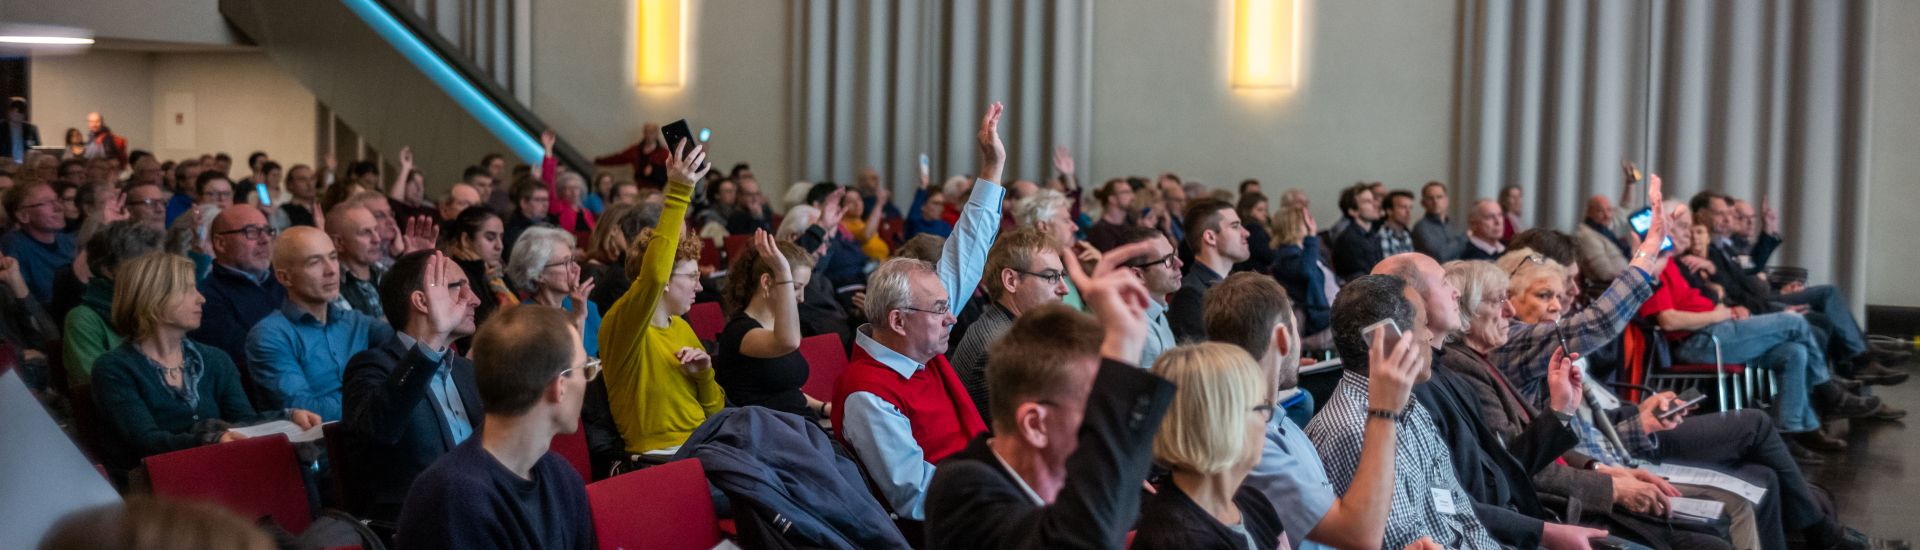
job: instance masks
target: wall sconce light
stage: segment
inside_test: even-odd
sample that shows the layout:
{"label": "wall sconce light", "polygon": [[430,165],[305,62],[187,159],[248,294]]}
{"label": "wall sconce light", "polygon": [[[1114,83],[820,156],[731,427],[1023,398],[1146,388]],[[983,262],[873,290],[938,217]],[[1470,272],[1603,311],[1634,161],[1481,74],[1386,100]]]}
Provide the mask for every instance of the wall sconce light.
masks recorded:
{"label": "wall sconce light", "polygon": [[1230,85],[1235,89],[1289,89],[1295,86],[1297,78],[1297,65],[1298,5],[1301,0],[1234,0]]}
{"label": "wall sconce light", "polygon": [[679,87],[683,80],[684,32],[685,0],[636,0],[635,80],[638,85],[644,87]]}

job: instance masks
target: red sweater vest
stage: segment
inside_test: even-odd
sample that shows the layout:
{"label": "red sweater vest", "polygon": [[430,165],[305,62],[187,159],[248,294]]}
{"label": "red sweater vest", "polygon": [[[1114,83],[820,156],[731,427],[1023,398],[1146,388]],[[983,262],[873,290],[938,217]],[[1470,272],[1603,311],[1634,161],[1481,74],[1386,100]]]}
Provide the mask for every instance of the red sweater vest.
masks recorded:
{"label": "red sweater vest", "polygon": [[933,463],[963,449],[974,436],[986,432],[986,427],[975,406],[944,355],[937,355],[909,378],[903,379],[897,372],[873,358],[857,344],[852,349],[851,361],[837,384],[833,402],[832,420],[838,434],[844,434],[843,412],[847,396],[857,392],[866,392],[876,395],[899,409],[909,420],[912,433],[928,462]]}

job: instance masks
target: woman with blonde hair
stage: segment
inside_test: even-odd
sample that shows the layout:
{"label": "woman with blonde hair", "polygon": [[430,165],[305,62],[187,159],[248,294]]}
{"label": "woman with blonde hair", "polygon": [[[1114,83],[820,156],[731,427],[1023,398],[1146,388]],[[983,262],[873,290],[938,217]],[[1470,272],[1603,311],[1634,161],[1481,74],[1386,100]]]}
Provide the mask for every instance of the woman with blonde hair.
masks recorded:
{"label": "woman with blonde hair", "polygon": [[245,438],[229,428],[276,418],[288,418],[303,429],[321,424],[320,416],[297,408],[258,414],[246,396],[233,360],[220,350],[186,338],[186,333],[199,327],[204,299],[197,289],[192,261],[169,253],[151,253],[116,266],[111,322],[124,339],[121,346],[98,357],[92,372],[93,394],[117,444],[106,446],[108,466],[122,470],[131,469],[145,456]]}
{"label": "woman with blonde hair", "polygon": [[1162,485],[1143,506],[1131,547],[1136,550],[1169,549],[1276,549],[1282,531],[1277,511],[1261,492],[1242,483],[1261,458],[1265,428],[1277,410],[1255,360],[1244,349],[1220,342],[1179,346],[1161,355],[1152,367],[1153,373],[1174,383],[1178,389],[1153,444],[1154,462],[1171,470],[1171,481]]}
{"label": "woman with blonde hair", "polygon": [[1323,258],[1321,243],[1317,235],[1317,225],[1306,206],[1283,204],[1271,219],[1272,244],[1276,247],[1271,275],[1284,286],[1296,308],[1296,314],[1301,323],[1299,328],[1307,346],[1316,349],[1330,349],[1331,301],[1339,288],[1337,278]]}

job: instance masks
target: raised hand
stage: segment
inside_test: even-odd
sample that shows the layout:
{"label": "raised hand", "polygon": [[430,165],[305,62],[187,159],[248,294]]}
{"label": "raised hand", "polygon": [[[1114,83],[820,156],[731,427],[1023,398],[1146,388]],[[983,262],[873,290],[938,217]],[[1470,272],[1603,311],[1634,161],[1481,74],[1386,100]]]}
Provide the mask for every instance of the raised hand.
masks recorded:
{"label": "raised hand", "polygon": [[1054,149],[1053,156],[1053,165],[1056,171],[1062,175],[1071,176],[1074,174],[1075,162],[1068,148],[1064,146],[1058,146]]}
{"label": "raised hand", "polygon": [[1415,349],[1414,338],[1406,334],[1389,350],[1385,344],[1385,329],[1375,333],[1370,342],[1368,351],[1369,381],[1369,408],[1381,409],[1398,413],[1404,410],[1410,398],[1410,393],[1424,367],[1420,364],[1420,353]]}
{"label": "raised hand", "polygon": [[691,347],[683,347],[676,354],[676,359],[680,361],[683,373],[689,376],[696,375],[710,368],[711,364],[711,359],[705,351]]}
{"label": "raised hand", "polygon": [[553,130],[549,129],[543,131],[540,136],[540,142],[547,156],[551,156],[557,137]]}
{"label": "raised hand", "polygon": [[103,223],[110,224],[119,221],[129,219],[130,215],[125,208],[125,194],[116,190],[111,192],[103,207],[102,214]]}
{"label": "raised hand", "polygon": [[16,299],[26,297],[31,293],[24,281],[23,272],[18,260],[0,254],[0,281],[8,284]]}
{"label": "raised hand", "polygon": [[1305,231],[1302,235],[1311,236],[1317,235],[1317,223],[1311,213],[1310,209],[1302,208],[1303,218],[1303,222],[1305,226]]}
{"label": "raised hand", "polygon": [[1626,182],[1630,185],[1642,179],[1642,172],[1633,161],[1623,159],[1621,162],[1621,168]]}
{"label": "raised hand", "polygon": [[447,268],[454,263],[443,254],[436,252],[423,271],[420,290],[416,292],[414,306],[426,309],[432,334],[426,336],[438,338],[437,342],[429,342],[418,335],[411,335],[436,349],[444,348],[448,336],[460,323],[466,314],[456,302],[455,290],[448,288],[452,278]]}
{"label": "raised hand", "polygon": [[1099,262],[1103,258],[1103,253],[1096,247],[1085,241],[1078,241],[1074,243],[1073,248],[1078,259],[1082,262],[1092,264]]}
{"label": "raised hand", "polygon": [[1779,218],[1777,213],[1769,203],[1767,199],[1763,197],[1761,205],[1763,225],[1762,229],[1765,234],[1772,235],[1777,235],[1779,230]]}
{"label": "raised hand", "polygon": [[761,262],[773,273],[777,280],[792,280],[791,268],[787,259],[778,249],[777,242],[774,237],[763,229],[758,229],[754,234],[752,242]]}
{"label": "raised hand", "polygon": [[408,172],[414,164],[414,157],[410,145],[401,149],[398,157],[401,168],[401,177],[405,177],[406,172]]}
{"label": "raised hand", "polygon": [[430,216],[420,215],[407,220],[405,231],[400,240],[401,254],[435,248],[439,228]]}
{"label": "raised hand", "polygon": [[1661,177],[1657,173],[1649,176],[1646,194],[1651,214],[1651,219],[1647,233],[1638,243],[1631,265],[1639,267],[1650,274],[1657,274],[1666,266],[1667,258],[1663,257],[1661,250],[1667,235],[1667,223]]}
{"label": "raised hand", "polygon": [[998,132],[999,120],[1004,111],[1004,106],[997,101],[988,106],[986,113],[983,117],[977,136],[981,165],[979,179],[999,183],[1001,179],[1005,158],[1005,149]]}
{"label": "raised hand", "polygon": [[1093,311],[1107,332],[1101,348],[1103,357],[1137,365],[1147,332],[1146,312],[1152,299],[1150,294],[1140,279],[1122,268],[1125,263],[1152,254],[1153,246],[1149,240],[1113,249],[1100,258],[1092,275],[1086,273],[1068,250],[1062,249],[1058,251],[1073,283],[1089,309]]}
{"label": "raised hand", "polygon": [[702,145],[691,144],[691,140],[683,140],[675,151],[670,152],[667,164],[668,175],[669,181],[690,185],[694,184],[702,180],[711,167],[706,161],[706,154]]}
{"label": "raised hand", "polygon": [[1579,370],[1574,364],[1579,354],[1566,354],[1564,347],[1557,348],[1551,358],[1547,380],[1550,396],[1550,402],[1553,410],[1571,414],[1579,404],[1581,397],[1581,388]]}
{"label": "raised hand", "polygon": [[825,200],[821,208],[820,218],[815,224],[830,231],[841,223],[845,210],[845,205],[843,201],[845,194],[844,188],[833,191]]}

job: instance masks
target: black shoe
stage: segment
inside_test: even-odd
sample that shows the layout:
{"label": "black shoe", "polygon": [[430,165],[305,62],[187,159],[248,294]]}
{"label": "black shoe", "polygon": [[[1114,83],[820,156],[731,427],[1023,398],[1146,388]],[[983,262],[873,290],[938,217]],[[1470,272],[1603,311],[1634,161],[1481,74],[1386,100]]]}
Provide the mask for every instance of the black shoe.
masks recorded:
{"label": "black shoe", "polygon": [[1899,365],[1905,363],[1911,359],[1914,354],[1910,351],[1906,351],[1890,350],[1870,347],[1868,351],[1863,354],[1868,360],[1880,363],[1884,365]]}
{"label": "black shoe", "polygon": [[1792,437],[1788,437],[1783,439],[1787,446],[1791,456],[1800,466],[1805,467],[1824,465],[1826,461],[1821,455],[1801,445]]}
{"label": "black shoe", "polygon": [[1845,392],[1849,394],[1858,395],[1865,384],[1857,380],[1850,379],[1839,375],[1831,375],[1830,381]]}
{"label": "black shoe", "polygon": [[1813,431],[1790,434],[1790,438],[1808,450],[1827,453],[1839,453],[1848,450],[1848,444],[1843,440],[1831,437],[1819,431]]}
{"label": "black shoe", "polygon": [[1893,421],[1899,420],[1907,416],[1907,411],[1903,409],[1882,402],[1881,406],[1871,414],[1862,418],[1868,420]]}
{"label": "black shoe", "polygon": [[1900,384],[1909,378],[1909,373],[1890,369],[1877,362],[1870,362],[1865,365],[1856,368],[1853,373],[1853,378],[1861,383],[1873,385],[1888,386]]}
{"label": "black shoe", "polygon": [[1836,418],[1843,418],[1850,419],[1867,417],[1877,412],[1882,404],[1878,397],[1869,396],[1865,397],[1850,395],[1843,398],[1838,402],[1828,407],[1827,415]]}

